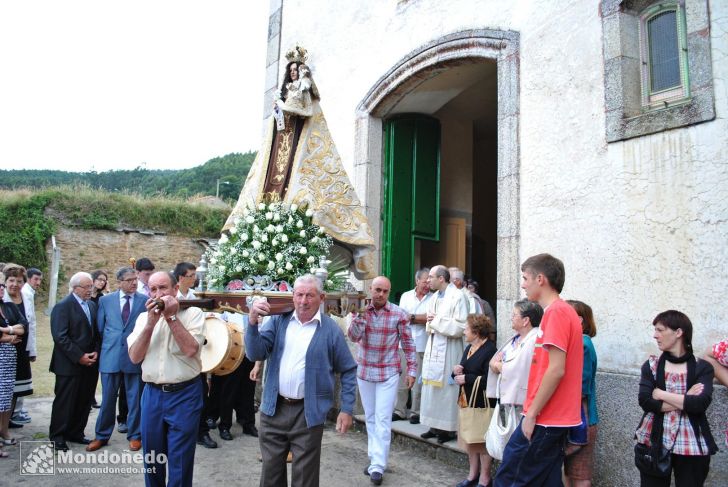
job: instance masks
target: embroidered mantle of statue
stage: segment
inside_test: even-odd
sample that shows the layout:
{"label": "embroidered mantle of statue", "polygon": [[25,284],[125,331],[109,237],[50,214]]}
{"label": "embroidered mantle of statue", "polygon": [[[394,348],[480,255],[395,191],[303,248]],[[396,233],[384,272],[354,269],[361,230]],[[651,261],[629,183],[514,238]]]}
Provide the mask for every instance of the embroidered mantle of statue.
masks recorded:
{"label": "embroidered mantle of statue", "polygon": [[263,144],[250,170],[236,205],[223,228],[223,232],[233,226],[233,220],[242,214],[243,209],[264,201],[269,202],[281,201],[290,204],[305,205],[314,211],[313,222],[322,227],[337,243],[339,256],[347,256],[353,263],[352,270],[359,279],[375,278],[373,263],[374,241],[362,206],[348,177],[332,138],[319,103],[320,97],[309,68],[305,63],[307,56],[306,50],[297,46],[286,54],[288,62],[283,83],[276,97],[273,115],[267,120]]}

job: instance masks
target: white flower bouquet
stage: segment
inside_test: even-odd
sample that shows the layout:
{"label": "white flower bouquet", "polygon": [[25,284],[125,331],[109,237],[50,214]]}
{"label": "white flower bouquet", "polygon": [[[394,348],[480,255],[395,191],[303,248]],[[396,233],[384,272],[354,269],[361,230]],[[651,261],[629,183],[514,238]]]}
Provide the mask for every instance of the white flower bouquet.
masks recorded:
{"label": "white flower bouquet", "polygon": [[242,217],[235,219],[233,227],[229,229],[229,234],[222,235],[216,248],[209,249],[206,254],[208,265],[207,279],[210,288],[224,288],[230,281],[251,279],[257,276],[267,276],[273,281],[294,282],[295,278],[303,274],[312,272],[318,267],[321,258],[326,258],[333,243],[332,238],[320,227],[312,222],[313,212],[294,204],[290,206],[280,203],[261,203],[257,206],[244,209]]}

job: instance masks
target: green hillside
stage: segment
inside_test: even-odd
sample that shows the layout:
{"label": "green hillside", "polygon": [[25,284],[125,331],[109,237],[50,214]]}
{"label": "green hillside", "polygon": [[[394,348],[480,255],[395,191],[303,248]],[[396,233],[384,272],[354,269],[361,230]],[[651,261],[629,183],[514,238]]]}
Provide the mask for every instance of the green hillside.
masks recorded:
{"label": "green hillside", "polygon": [[83,173],[52,170],[0,170],[0,189],[12,189],[25,188],[38,189],[66,185],[81,185],[110,192],[125,192],[141,194],[145,196],[162,195],[184,198],[198,194],[215,195],[218,179],[220,183],[220,197],[226,201],[236,200],[240,190],[255,157],[255,151],[245,153],[234,153],[211,159],[202,165],[190,169],[174,170],[151,170],[138,167],[131,170],[118,170],[102,172],[89,172]]}

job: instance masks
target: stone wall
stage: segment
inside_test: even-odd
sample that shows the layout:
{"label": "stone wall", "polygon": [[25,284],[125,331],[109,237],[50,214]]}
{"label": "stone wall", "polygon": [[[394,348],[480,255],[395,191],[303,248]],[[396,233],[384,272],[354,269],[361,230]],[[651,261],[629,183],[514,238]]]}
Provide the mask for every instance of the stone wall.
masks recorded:
{"label": "stone wall", "polygon": [[[130,257],[138,258],[145,257],[150,258],[158,270],[172,270],[177,262],[188,261],[197,265],[205,249],[206,240],[141,231],[125,231],[87,230],[59,225],[56,235],[56,242],[61,252],[61,260],[58,291],[60,295],[66,295],[68,279],[76,272],[81,271],[91,272],[100,268],[110,274],[109,285],[112,291],[116,289],[116,282],[113,277],[115,270],[122,266],[128,266]],[[46,246],[49,263],[52,251],[50,240]]]}

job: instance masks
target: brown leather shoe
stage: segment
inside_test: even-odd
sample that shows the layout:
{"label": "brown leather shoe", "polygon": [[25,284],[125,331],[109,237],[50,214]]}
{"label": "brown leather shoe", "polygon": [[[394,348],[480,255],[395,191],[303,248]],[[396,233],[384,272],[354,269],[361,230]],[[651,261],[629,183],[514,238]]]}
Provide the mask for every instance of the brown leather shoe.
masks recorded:
{"label": "brown leather shoe", "polygon": [[89,443],[86,447],[85,450],[89,452],[97,451],[98,450],[104,446],[108,445],[108,440],[101,440],[95,439]]}
{"label": "brown leather shoe", "polygon": [[140,440],[136,439],[133,439],[129,441],[129,449],[132,451],[137,451],[141,449],[142,444]]}

